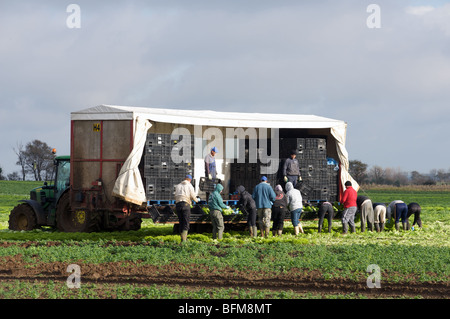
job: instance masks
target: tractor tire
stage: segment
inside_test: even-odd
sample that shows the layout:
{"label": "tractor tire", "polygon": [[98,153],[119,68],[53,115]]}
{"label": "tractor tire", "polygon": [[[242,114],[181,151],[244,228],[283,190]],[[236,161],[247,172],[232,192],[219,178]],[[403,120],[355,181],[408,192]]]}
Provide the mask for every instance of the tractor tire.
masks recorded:
{"label": "tractor tire", "polygon": [[24,230],[25,231],[32,230],[38,228],[35,213],[33,209],[29,204],[23,203],[15,207],[11,212],[9,218],[9,229],[11,230],[20,231]]}
{"label": "tractor tire", "polygon": [[56,213],[56,221],[57,229],[62,232],[91,232],[99,228],[96,220],[92,217],[92,213],[88,211],[72,211],[70,204],[70,195],[68,192],[62,195],[57,206]]}

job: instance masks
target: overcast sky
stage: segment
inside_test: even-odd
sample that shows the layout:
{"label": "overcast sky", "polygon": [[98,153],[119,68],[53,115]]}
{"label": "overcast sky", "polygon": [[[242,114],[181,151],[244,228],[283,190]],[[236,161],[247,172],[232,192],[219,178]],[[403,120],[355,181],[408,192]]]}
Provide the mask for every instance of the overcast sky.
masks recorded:
{"label": "overcast sky", "polygon": [[[319,1],[282,0],[84,1],[0,0],[0,165],[6,174],[19,170],[12,147],[38,139],[58,149],[59,155],[70,154],[70,113],[101,104],[225,111],[312,114],[343,120],[348,123],[347,143],[350,159],[358,159],[368,164],[426,173],[435,168],[449,169],[450,147],[447,139],[450,114],[450,1],[377,0]],[[70,3],[78,4],[80,10],[80,28],[69,28],[67,20],[75,11],[65,12]],[[377,4],[380,11],[380,20],[367,11],[369,4]],[[379,22],[379,28],[368,28]]]}

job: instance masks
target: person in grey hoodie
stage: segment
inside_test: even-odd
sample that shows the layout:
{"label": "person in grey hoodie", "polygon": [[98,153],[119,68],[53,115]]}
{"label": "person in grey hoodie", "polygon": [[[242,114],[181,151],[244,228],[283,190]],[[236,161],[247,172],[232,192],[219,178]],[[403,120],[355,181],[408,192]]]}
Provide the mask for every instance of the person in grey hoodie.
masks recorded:
{"label": "person in grey hoodie", "polygon": [[290,182],[286,182],[286,196],[287,200],[288,208],[291,214],[291,220],[294,227],[294,232],[297,236],[299,232],[304,233],[303,229],[299,221],[300,217],[303,207],[301,194],[299,190],[294,188],[293,184]]}

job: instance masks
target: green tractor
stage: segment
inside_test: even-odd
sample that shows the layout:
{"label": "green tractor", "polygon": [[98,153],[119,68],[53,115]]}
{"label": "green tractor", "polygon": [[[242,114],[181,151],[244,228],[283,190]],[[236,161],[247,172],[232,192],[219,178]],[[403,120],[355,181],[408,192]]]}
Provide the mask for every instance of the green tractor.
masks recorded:
{"label": "green tractor", "polygon": [[70,156],[59,156],[54,159],[55,167],[55,171],[53,185],[49,185],[46,181],[43,186],[30,190],[30,200],[24,200],[11,211],[9,219],[9,229],[18,231],[35,229],[41,226],[56,226],[58,222],[57,219],[57,210],[66,209],[62,206],[66,206],[64,198],[70,186]]}

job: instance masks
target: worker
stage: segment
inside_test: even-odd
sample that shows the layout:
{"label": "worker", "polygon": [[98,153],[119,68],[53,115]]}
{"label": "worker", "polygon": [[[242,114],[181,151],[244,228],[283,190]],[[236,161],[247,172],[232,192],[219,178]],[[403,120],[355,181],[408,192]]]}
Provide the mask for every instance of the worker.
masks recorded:
{"label": "worker", "polygon": [[334,216],[334,209],[331,203],[327,201],[320,201],[318,207],[318,215],[319,219],[318,226],[318,232],[321,233],[324,219],[325,215],[327,215],[328,225],[328,232],[331,233],[332,225],[332,220]]}
{"label": "worker", "polygon": [[267,177],[262,175],[261,182],[257,185],[256,185],[253,191],[252,197],[255,201],[256,206],[257,210],[258,220],[259,228],[260,226],[261,237],[268,237],[270,230],[271,213],[272,203],[276,200],[276,195],[274,191],[271,186],[267,182]]}
{"label": "worker", "polygon": [[300,171],[300,166],[298,161],[296,158],[296,152],[297,151],[293,150],[290,153],[290,158],[286,159],[283,166],[283,170],[284,182],[292,182],[294,189],[297,183],[297,182],[301,180]]}
{"label": "worker", "polygon": [[256,218],[257,214],[256,205],[254,200],[251,194],[246,191],[244,186],[239,185],[236,190],[240,197],[237,205],[240,210],[248,212],[247,224],[248,222],[249,232],[251,237],[257,237],[257,231]]}
{"label": "worker", "polygon": [[299,220],[301,215],[303,206],[302,202],[302,198],[301,194],[299,190],[294,188],[292,182],[286,182],[286,188],[287,192],[286,193],[288,208],[290,212],[291,216],[291,221],[294,227],[294,234],[298,236],[299,232],[304,233],[302,226]]}
{"label": "worker", "polygon": [[381,232],[385,230],[384,229],[386,218],[386,205],[383,203],[374,203],[373,205],[374,219],[375,228],[377,232]]}
{"label": "worker", "polygon": [[287,210],[287,198],[285,194],[281,185],[276,185],[275,190],[276,197],[274,201],[272,207],[272,212],[273,226],[272,228],[273,236],[279,235],[281,237],[284,225],[284,221]]}
{"label": "worker", "polygon": [[342,201],[344,208],[342,215],[343,235],[347,234],[348,230],[348,225],[350,225],[350,229],[352,233],[355,232],[355,225],[354,220],[357,209],[357,194],[356,190],[352,187],[352,183],[348,180],[345,184],[346,188],[344,192]]}
{"label": "worker", "polygon": [[407,230],[406,218],[407,220],[408,208],[407,206],[403,201],[399,200],[393,200],[387,207],[387,217],[389,221],[392,217],[393,218],[395,222],[395,226],[396,230],[400,230],[400,220],[401,218],[403,230]]}
{"label": "worker", "polygon": [[196,202],[200,199],[196,196],[194,188],[191,183],[192,179],[192,175],[186,175],[185,179],[175,187],[175,195],[176,211],[178,216],[179,222],[181,241],[182,243],[186,242],[189,228],[190,217],[191,211],[191,205],[192,201]]}
{"label": "worker", "polygon": [[205,177],[206,177],[211,180],[211,179],[215,179],[217,175],[216,165],[215,158],[215,154],[219,152],[218,151],[217,147],[213,147],[207,155],[206,155],[204,160],[205,164]]}
{"label": "worker", "polygon": [[422,222],[420,216],[421,210],[421,206],[417,203],[413,202],[413,203],[408,204],[407,224],[407,229],[409,229],[410,228],[409,223],[409,217],[414,214],[414,220],[412,225],[411,230],[414,230],[414,224],[415,226],[416,222],[420,229],[421,227],[422,229]]}
{"label": "worker", "polygon": [[220,184],[216,184],[214,191],[210,195],[208,201],[208,206],[210,211],[210,215],[212,223],[212,238],[221,240],[223,236],[224,226],[223,215],[222,213],[223,209],[229,209],[229,206],[226,206],[223,202],[223,200],[220,194],[223,190],[223,186],[219,183]]}
{"label": "worker", "polygon": [[361,215],[361,232],[365,232],[366,221],[368,227],[370,231],[373,231],[374,225],[374,219],[373,204],[370,198],[366,196],[362,195],[358,195],[360,196],[357,196],[357,209],[360,211]]}

